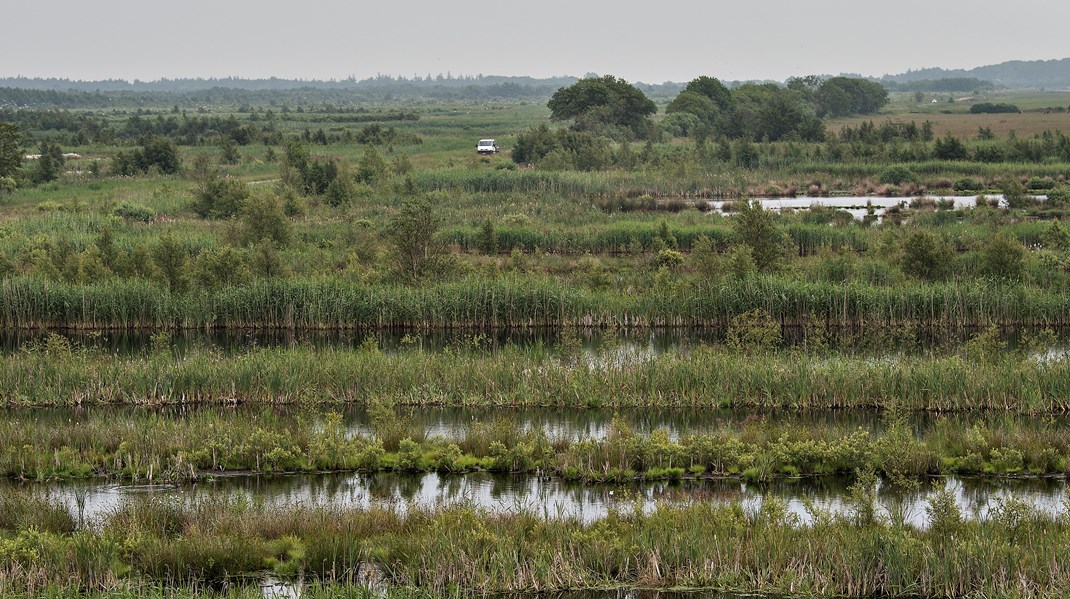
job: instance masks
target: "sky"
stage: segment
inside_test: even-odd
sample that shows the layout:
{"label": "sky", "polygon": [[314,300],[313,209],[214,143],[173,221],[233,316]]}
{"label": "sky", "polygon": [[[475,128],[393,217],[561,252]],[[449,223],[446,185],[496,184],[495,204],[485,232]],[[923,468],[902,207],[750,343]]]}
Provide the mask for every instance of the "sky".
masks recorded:
{"label": "sky", "polygon": [[636,83],[683,82],[704,74],[727,80],[782,79],[799,75],[853,73],[876,76],[927,67],[968,68],[1011,60],[1070,58],[1070,47],[1060,29],[1070,18],[1070,3],[1065,0],[888,0],[638,1],[566,0],[457,2],[440,0],[379,0],[373,3],[337,0],[184,0],[177,2],[134,0],[0,0],[0,76],[58,77],[84,80],[238,76],[319,79],[365,78],[377,75],[525,75],[539,78],[558,75],[611,74]]}

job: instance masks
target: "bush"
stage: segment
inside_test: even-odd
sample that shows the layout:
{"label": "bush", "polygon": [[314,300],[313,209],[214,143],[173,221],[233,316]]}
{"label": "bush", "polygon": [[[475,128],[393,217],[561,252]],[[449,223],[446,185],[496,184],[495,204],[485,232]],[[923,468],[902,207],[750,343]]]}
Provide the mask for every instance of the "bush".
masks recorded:
{"label": "bush", "polygon": [[684,263],[684,255],[678,251],[671,249],[662,249],[657,253],[656,260],[657,267],[662,267],[674,270]]}
{"label": "bush", "polygon": [[918,183],[919,179],[915,173],[906,167],[896,165],[888,168],[883,171],[879,178],[880,183],[886,184],[901,185],[904,183]]}
{"label": "bush", "polygon": [[966,160],[968,157],[968,151],[962,141],[948,133],[943,139],[937,139],[934,143],[934,156],[940,160]]}
{"label": "bush", "polygon": [[970,111],[971,114],[987,114],[1010,113],[1019,113],[1021,112],[1020,108],[1015,105],[1006,103],[979,103],[971,106]]}
{"label": "bush", "polygon": [[979,191],[985,188],[981,182],[971,178],[967,177],[956,180],[953,184],[953,188],[955,192],[968,192]]}
{"label": "bush", "polygon": [[931,232],[919,230],[911,233],[903,243],[902,250],[901,267],[906,274],[928,281],[942,280],[950,273],[950,260],[952,253],[950,246],[941,238]]}
{"label": "bush", "polygon": [[758,352],[769,351],[780,345],[782,341],[781,327],[771,314],[760,308],[757,308],[736,316],[730,320],[726,342],[730,347],[737,350]]}
{"label": "bush", "polygon": [[983,251],[983,266],[985,274],[994,278],[1016,280],[1021,278],[1025,268],[1025,264],[1028,254],[1024,246],[1019,242],[1000,232],[991,239]]}
{"label": "bush", "polygon": [[1043,190],[1050,190],[1056,188],[1056,181],[1048,177],[1031,177],[1027,184],[1028,189],[1032,191]]}
{"label": "bush", "polygon": [[777,224],[773,213],[764,209],[758,200],[748,202],[743,202],[739,207],[739,212],[733,219],[733,228],[738,241],[750,248],[752,257],[755,265],[760,272],[776,271],[785,256],[785,234]]}
{"label": "bush", "polygon": [[165,174],[176,174],[180,169],[180,163],[176,146],[172,141],[164,138],[155,138],[150,140],[140,149],[135,150],[129,155],[122,152],[117,153],[112,162],[112,173],[121,176],[131,176],[141,173],[147,173],[152,167]]}
{"label": "bush", "polygon": [[241,251],[228,246],[224,246],[214,250],[208,250],[201,253],[194,262],[192,271],[193,279],[201,289],[211,290],[237,285],[247,282],[250,277],[250,270]]}
{"label": "bush", "polygon": [[276,198],[269,195],[258,195],[250,197],[246,200],[242,209],[242,219],[244,226],[243,235],[245,243],[255,243],[264,240],[269,240],[282,248],[289,243],[291,236],[290,222],[284,212],[280,203]]}
{"label": "bush", "polygon": [[202,218],[220,219],[232,218],[240,214],[245,202],[250,194],[246,184],[236,179],[212,177],[205,181],[203,185],[195,192],[195,200],[192,208]]}
{"label": "bush", "polygon": [[152,208],[143,205],[124,201],[120,201],[112,210],[112,214],[126,220],[141,222],[150,222],[155,218],[156,214]]}
{"label": "bush", "polygon": [[357,195],[356,184],[349,176],[336,176],[326,188],[324,199],[328,205],[335,207],[348,205]]}

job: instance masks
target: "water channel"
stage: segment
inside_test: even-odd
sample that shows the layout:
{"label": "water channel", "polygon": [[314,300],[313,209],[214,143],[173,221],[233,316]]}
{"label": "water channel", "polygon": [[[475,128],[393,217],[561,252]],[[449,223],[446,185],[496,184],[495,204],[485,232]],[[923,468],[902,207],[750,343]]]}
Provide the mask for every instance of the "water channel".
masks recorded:
{"label": "water channel", "polygon": [[[809,525],[820,514],[850,514],[849,480],[839,477],[780,479],[760,484],[729,478],[619,484],[584,484],[530,475],[476,473],[453,475],[434,473],[414,475],[390,473],[325,473],[317,474],[263,476],[239,475],[216,476],[207,482],[179,486],[108,484],[93,480],[75,480],[51,483],[0,483],[35,493],[43,493],[67,505],[78,520],[91,524],[123,504],[146,497],[166,498],[185,503],[224,498],[240,498],[265,507],[310,506],[337,508],[389,507],[403,512],[415,508],[431,509],[460,505],[494,513],[526,511],[548,519],[564,518],[590,522],[605,517],[611,510],[648,512],[660,505],[739,502],[747,512],[756,512],[769,496],[782,500],[800,525]],[[905,491],[882,485],[878,491],[879,512],[887,518],[919,528],[928,526],[927,501],[935,491],[949,489],[965,518],[984,518],[1011,497],[1051,515],[1066,513],[1068,484],[1064,477],[993,478],[935,477],[926,479],[918,489]]]}

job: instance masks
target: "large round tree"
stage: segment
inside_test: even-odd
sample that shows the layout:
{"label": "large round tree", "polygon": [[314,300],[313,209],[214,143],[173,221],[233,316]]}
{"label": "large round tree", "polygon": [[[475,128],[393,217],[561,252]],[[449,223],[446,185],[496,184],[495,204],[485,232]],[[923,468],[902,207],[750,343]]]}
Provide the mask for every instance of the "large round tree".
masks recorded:
{"label": "large round tree", "polygon": [[596,131],[614,127],[628,130],[637,137],[645,136],[648,126],[647,117],[656,113],[657,109],[655,103],[646,97],[641,90],[623,80],[610,75],[601,77],[583,79],[570,86],[559,89],[548,102],[552,120],[574,120],[577,129]]}

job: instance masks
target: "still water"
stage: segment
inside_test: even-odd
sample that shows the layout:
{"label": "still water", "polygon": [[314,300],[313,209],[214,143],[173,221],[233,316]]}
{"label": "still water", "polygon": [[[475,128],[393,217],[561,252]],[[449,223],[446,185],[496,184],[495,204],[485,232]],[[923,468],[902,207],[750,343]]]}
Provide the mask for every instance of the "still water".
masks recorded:
{"label": "still water", "polygon": [[[789,512],[804,526],[823,514],[850,514],[849,481],[838,477],[796,480],[780,479],[764,484],[749,483],[736,479],[713,479],[619,484],[583,484],[529,475],[504,475],[485,473],[450,475],[436,473],[413,475],[387,473],[371,474],[325,474],[270,476],[219,476],[208,482],[179,486],[116,485],[84,480],[32,484],[2,483],[34,492],[45,493],[67,504],[78,520],[90,523],[136,497],[163,497],[186,503],[221,497],[240,498],[268,507],[319,506],[338,508],[390,507],[399,510],[466,505],[499,514],[525,510],[550,520],[563,518],[589,522],[605,517],[612,510],[649,512],[659,505],[739,502],[746,511],[756,511],[772,496],[784,501]],[[882,485],[878,490],[878,512],[893,520],[923,529],[928,524],[927,501],[936,490],[949,489],[966,518],[983,518],[1012,497],[1048,514],[1061,514],[1067,510],[1067,482],[1065,478],[973,478],[943,477],[928,479],[917,489],[905,491]]]}

